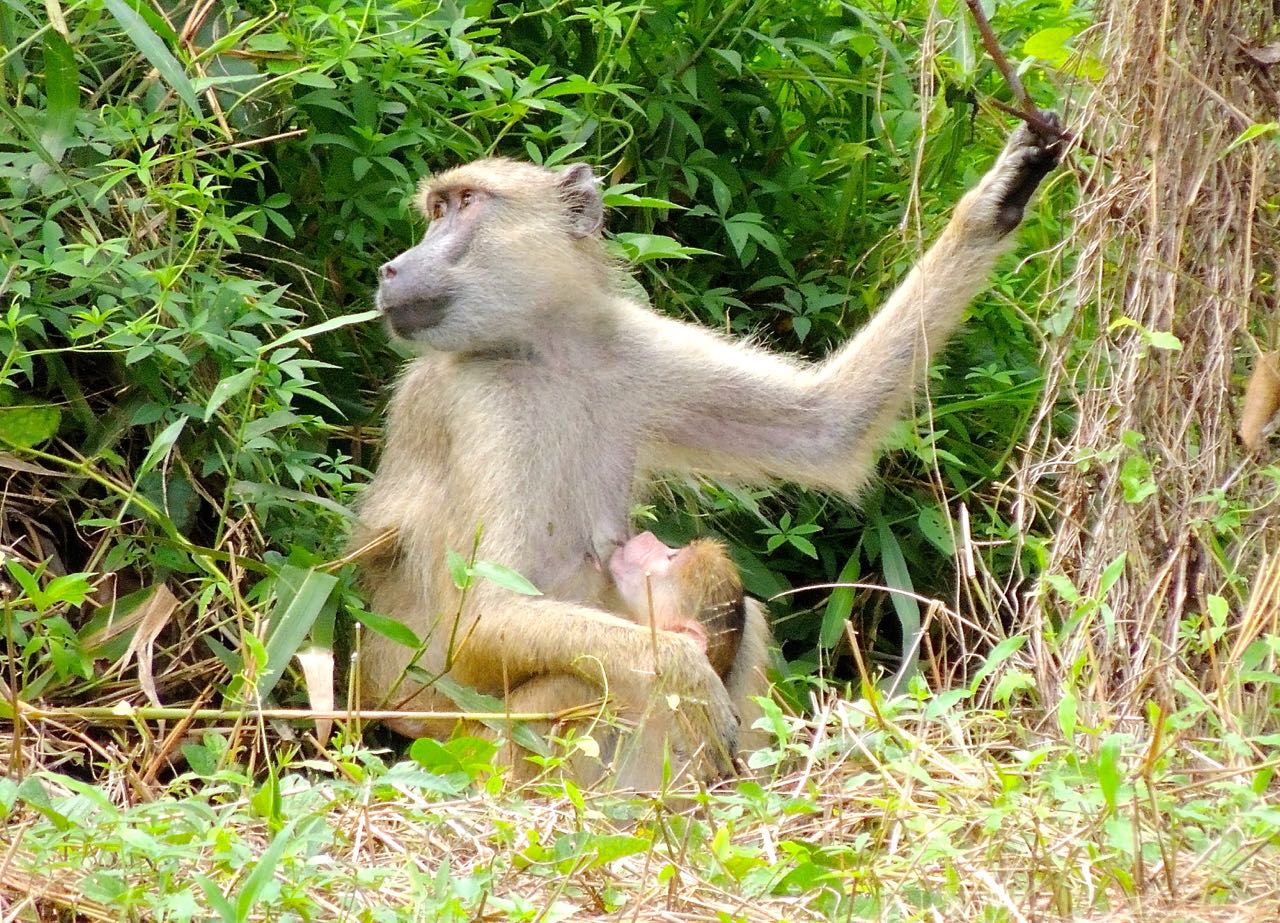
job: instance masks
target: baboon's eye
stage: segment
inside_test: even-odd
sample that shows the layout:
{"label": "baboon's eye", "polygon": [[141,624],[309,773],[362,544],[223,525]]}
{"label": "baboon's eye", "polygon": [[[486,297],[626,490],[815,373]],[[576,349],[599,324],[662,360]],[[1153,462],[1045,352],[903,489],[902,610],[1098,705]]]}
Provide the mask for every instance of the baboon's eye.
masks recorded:
{"label": "baboon's eye", "polygon": [[438,220],[444,217],[447,209],[446,203],[441,199],[436,199],[432,205],[431,210],[431,218],[434,220]]}
{"label": "baboon's eye", "polygon": [[474,198],[473,192],[470,190],[465,190],[460,193],[459,200],[460,206],[464,208],[471,204]]}

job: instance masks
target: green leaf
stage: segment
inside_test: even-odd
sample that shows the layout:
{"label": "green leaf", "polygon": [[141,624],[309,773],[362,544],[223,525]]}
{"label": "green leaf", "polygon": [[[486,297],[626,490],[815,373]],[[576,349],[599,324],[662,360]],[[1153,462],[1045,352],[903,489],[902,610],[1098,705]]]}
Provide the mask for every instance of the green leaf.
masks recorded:
{"label": "green leaf", "polygon": [[1068,742],[1073,741],[1077,722],[1078,700],[1073,690],[1065,690],[1058,704],[1057,713],[1058,724],[1064,739]]}
{"label": "green leaf", "polygon": [[594,855],[585,866],[574,866],[582,871],[602,867],[622,858],[643,853],[653,847],[653,840],[630,834],[619,833],[615,834],[602,834],[591,837],[589,843]]}
{"label": "green leaf", "polygon": [[917,517],[917,524],[925,538],[940,551],[944,554],[950,556],[955,554],[955,545],[948,519],[945,513],[936,506],[931,506],[921,509]]}
{"label": "green leaf", "polygon": [[205,875],[197,874],[194,879],[204,892],[208,902],[218,915],[222,923],[240,923],[240,919],[234,907],[221,891],[217,884]]}
{"label": "green leaf", "polygon": [[614,242],[621,248],[626,259],[633,264],[641,264],[660,259],[687,259],[695,255],[714,255],[714,252],[695,247],[684,246],[672,238],[663,235],[625,232],[614,236]]}
{"label": "green leaf", "polygon": [[371,309],[363,312],[341,315],[311,326],[291,331],[258,349],[260,354],[267,352],[289,343],[308,337],[312,337],[338,329],[371,320],[380,317],[381,312],[375,309]]}
{"label": "green leaf", "polygon": [[1068,576],[1061,574],[1047,574],[1042,577],[1044,583],[1050,587],[1065,601],[1072,604],[1078,604],[1082,598],[1079,591]]}
{"label": "green leaf", "polygon": [[79,112],[80,98],[80,74],[74,50],[64,37],[57,32],[50,30],[44,36],[45,89],[48,117],[41,142],[55,158],[60,159],[65,148],[74,139],[76,118]]}
{"label": "green leaf", "polygon": [[322,90],[335,90],[338,84],[331,78],[323,74],[304,70],[292,74],[291,79],[298,84]]}
{"label": "green leaf", "polygon": [[727,49],[711,49],[712,53],[724,60],[733,70],[739,76],[742,72],[742,57],[738,51]]}
{"label": "green leaf", "polygon": [[1174,351],[1178,351],[1182,349],[1182,344],[1179,338],[1171,332],[1165,331],[1148,331],[1148,339],[1150,343],[1154,348]]}
{"label": "green leaf", "polygon": [[988,656],[981,667],[977,670],[970,684],[970,691],[975,694],[985,679],[990,675],[1003,663],[1023,646],[1027,640],[1025,635],[1015,635],[1000,641]]}
{"label": "green leaf", "polygon": [[54,603],[65,603],[75,606],[82,604],[92,591],[91,575],[84,573],[71,573],[56,577],[49,581],[44,590],[45,595]]}
{"label": "green leaf", "polygon": [[603,194],[603,202],[606,207],[614,208],[621,207],[683,210],[681,206],[668,200],[654,197],[642,196],[627,192],[616,192],[608,191]]}
{"label": "green leaf", "polygon": [[282,487],[274,484],[239,480],[232,483],[232,490],[238,495],[254,501],[281,500],[299,504],[310,504],[326,510],[344,519],[354,520],[356,515],[352,508],[341,503],[315,493]]}
{"label": "green leaf", "polygon": [[128,35],[138,50],[156,70],[160,76],[199,118],[204,117],[195,89],[187,77],[183,67],[172,54],[166,44],[148,25],[135,9],[123,0],[104,0],[106,7]]}
{"label": "green leaf", "polygon": [[25,597],[38,612],[42,612],[51,605],[51,599],[41,590],[38,579],[44,568],[43,564],[38,565],[35,572],[28,571],[16,558],[6,556],[5,565],[13,579],[18,583]]}
{"label": "green leaf", "polygon": [[247,46],[250,50],[264,52],[285,52],[290,50],[290,42],[284,35],[277,33],[267,33],[251,36],[247,42]]}
{"label": "green leaf", "polygon": [[1078,31],[1071,27],[1056,26],[1043,29],[1033,34],[1026,39],[1023,50],[1025,55],[1045,61],[1056,66],[1060,66],[1066,63],[1072,53],[1068,44]]}
{"label": "green leaf", "polygon": [[250,798],[249,803],[251,808],[256,816],[267,819],[269,827],[279,831],[282,817],[281,810],[281,794],[278,776],[273,767],[269,765],[267,779]]}
{"label": "green leaf", "polygon": [[264,700],[271,692],[288,664],[305,641],[312,626],[327,604],[337,605],[332,593],[338,582],[338,577],[312,568],[302,568],[287,563],[280,568],[276,584],[276,603],[271,616],[266,643],[266,666],[257,680],[257,696]]}
{"label": "green leaf", "polygon": [[[443,693],[463,711],[473,713],[486,713],[499,714],[509,711],[503,699],[477,691],[472,687],[463,684],[446,675],[437,677],[432,684],[433,688]],[[498,732],[508,734],[513,741],[528,751],[544,756],[551,755],[550,745],[525,722],[496,719],[482,719],[482,723]]]}
{"label": "green leaf", "polygon": [[57,407],[29,404],[21,404],[16,406],[0,407],[0,442],[19,448],[32,448],[45,442],[55,435],[60,425],[61,413]]}
{"label": "green leaf", "polygon": [[481,560],[477,560],[470,569],[473,574],[521,595],[534,596],[542,595],[541,591],[524,577],[515,571],[503,565]]}
{"label": "green leaf", "polygon": [[877,534],[880,542],[881,564],[886,585],[902,592],[889,592],[893,607],[901,623],[903,662],[894,683],[900,688],[905,688],[905,682],[916,674],[919,655],[918,644],[920,638],[921,624],[918,601],[914,597],[914,589],[908,568],[900,545],[883,516],[877,516]]}
{"label": "green leaf", "polygon": [[1274,134],[1280,131],[1280,122],[1269,122],[1252,124],[1241,132],[1223,151],[1224,156],[1239,147],[1258,137]]}
{"label": "green leaf", "polygon": [[413,631],[398,620],[376,613],[366,611],[358,613],[358,621],[363,625],[376,633],[408,648],[416,650],[423,644]]}
{"label": "green leaf", "polygon": [[1007,672],[1000,678],[992,692],[992,700],[997,703],[1008,704],[1014,694],[1023,690],[1035,688],[1035,678],[1025,671],[1015,669]]}
{"label": "green leaf", "polygon": [[463,556],[453,549],[446,549],[445,555],[447,567],[450,573],[452,581],[455,587],[460,590],[468,588],[472,581],[472,574],[467,561]]}
{"label": "green leaf", "polygon": [[[242,921],[250,919],[250,914],[267,884],[274,878],[280,861],[292,841],[302,838],[306,831],[319,820],[313,816],[305,819],[291,821],[280,830],[255,862],[250,862],[252,870],[239,886],[239,892],[236,899],[236,909],[237,919]],[[295,828],[300,824],[304,829],[295,834]]]}
{"label": "green leaf", "polygon": [[66,815],[55,807],[41,780],[35,775],[30,775],[18,785],[17,796],[20,800],[50,821],[57,830],[65,831],[71,828],[71,822]]}
{"label": "green leaf", "polygon": [[207,423],[220,407],[228,400],[246,388],[254,379],[257,369],[251,366],[231,376],[221,379],[215,387],[206,405],[203,420]]}
{"label": "green leaf", "polygon": [[811,541],[793,531],[787,534],[787,541],[794,547],[807,556],[816,560],[819,556],[816,548]]}
{"label": "green leaf", "polygon": [[1121,467],[1119,474],[1125,500],[1130,503],[1138,503],[1155,493],[1157,489],[1154,478],[1151,464],[1143,455],[1135,453],[1126,458]]}
{"label": "green leaf", "polygon": [[427,737],[413,741],[408,750],[409,758],[427,770],[433,778],[433,784],[440,790],[452,793],[462,792],[474,777],[453,748],[462,738],[456,738],[444,742]]}
{"label": "green leaf", "polygon": [[160,461],[166,457],[178,439],[189,418],[185,414],[167,426],[155,439],[139,467],[135,477],[139,480],[143,474],[150,470]]}
{"label": "green leaf", "polygon": [[[855,592],[852,587],[838,587],[831,592],[823,617],[818,643],[824,648],[831,649],[843,639],[845,625],[851,613]],[[837,578],[837,583],[850,584],[858,581],[860,576],[860,562],[857,550],[849,557]]]}
{"label": "green leaf", "polygon": [[1124,774],[1121,756],[1124,737],[1118,734],[1112,734],[1107,737],[1099,747],[1097,759],[1097,773],[1098,781],[1109,810],[1113,812],[1116,808],[1118,797]]}
{"label": "green leaf", "polygon": [[1104,569],[1099,581],[1098,598],[1103,598],[1115,584],[1123,573],[1127,557],[1127,552],[1120,552]]}

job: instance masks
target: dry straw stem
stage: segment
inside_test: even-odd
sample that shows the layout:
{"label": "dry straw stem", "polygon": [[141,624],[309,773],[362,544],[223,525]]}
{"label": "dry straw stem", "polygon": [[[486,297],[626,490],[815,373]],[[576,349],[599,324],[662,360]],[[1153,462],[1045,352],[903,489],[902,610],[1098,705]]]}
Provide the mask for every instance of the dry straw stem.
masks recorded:
{"label": "dry straw stem", "polygon": [[[1134,715],[1151,698],[1168,706],[1173,682],[1185,675],[1194,685],[1203,666],[1180,650],[1179,618],[1205,609],[1208,594],[1223,594],[1237,614],[1243,607],[1257,559],[1280,535],[1280,505],[1266,501],[1274,487],[1252,464],[1234,483],[1230,474],[1243,460],[1234,425],[1242,375],[1254,353],[1251,341],[1269,339],[1276,254],[1280,252],[1280,213],[1267,205],[1280,197],[1280,147],[1266,136],[1232,146],[1248,127],[1273,121],[1280,102],[1280,71],[1246,52],[1276,36],[1278,10],[1270,0],[1100,1],[1092,41],[1106,72],[1073,122],[1104,157],[1093,161],[1064,252],[1075,253],[1075,264],[1046,313],[1069,301],[1080,305],[1074,328],[1045,363],[1050,379],[1019,479],[1019,495],[1057,502],[1051,570],[1067,576],[1085,598],[1097,595],[1104,568],[1124,555],[1123,573],[1107,595],[1115,625],[1095,615],[1066,638],[1049,642],[1040,605],[1034,602],[1024,611],[1023,626],[1033,637],[1032,661],[1049,702],[1074,665],[1087,664],[1079,692],[1092,717]],[[1225,484],[1232,485],[1224,500],[1248,514],[1236,537],[1216,534],[1213,519],[1223,508],[1213,495]],[[1077,408],[1075,431],[1064,433],[1062,408]],[[1059,625],[1071,617],[1073,606],[1064,603],[1050,613]],[[1151,333],[1177,335],[1180,350]]]}

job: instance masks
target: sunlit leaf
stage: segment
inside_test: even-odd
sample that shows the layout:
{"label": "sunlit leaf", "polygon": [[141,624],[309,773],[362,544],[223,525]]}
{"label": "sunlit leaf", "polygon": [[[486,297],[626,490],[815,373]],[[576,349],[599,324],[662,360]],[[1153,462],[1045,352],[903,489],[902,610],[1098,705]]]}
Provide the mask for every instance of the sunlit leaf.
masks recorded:
{"label": "sunlit leaf", "polygon": [[61,158],[62,153],[74,137],[76,119],[79,112],[80,100],[80,74],[74,50],[64,37],[57,32],[50,30],[44,36],[45,87],[48,116],[41,142],[57,158]]}
{"label": "sunlit leaf", "polygon": [[225,402],[248,387],[257,373],[257,368],[250,367],[220,380],[214,388],[206,405],[203,419],[207,422]]}
{"label": "sunlit leaf", "polygon": [[539,589],[517,572],[506,566],[491,562],[478,560],[471,566],[471,570],[475,575],[483,578],[499,586],[512,591],[521,595],[534,596],[542,595]]}
{"label": "sunlit leaf", "polygon": [[270,694],[288,663],[297,653],[306,639],[313,624],[325,606],[334,603],[331,598],[338,581],[336,576],[311,568],[302,568],[286,563],[279,571],[276,587],[276,603],[271,615],[265,647],[267,656],[266,665],[257,678],[256,689],[258,697],[264,699]]}
{"label": "sunlit leaf", "polygon": [[0,442],[19,448],[33,448],[49,440],[57,433],[61,420],[61,413],[57,407],[24,404],[19,406],[0,407]]}
{"label": "sunlit leaf", "polygon": [[363,625],[376,633],[410,649],[416,649],[421,646],[421,642],[417,635],[401,621],[373,612],[361,612],[357,618]]}
{"label": "sunlit leaf", "polygon": [[1116,809],[1120,788],[1124,777],[1124,768],[1122,762],[1122,750],[1124,739],[1122,735],[1112,734],[1103,741],[1099,748],[1096,764],[1099,785],[1109,810],[1113,811]]}

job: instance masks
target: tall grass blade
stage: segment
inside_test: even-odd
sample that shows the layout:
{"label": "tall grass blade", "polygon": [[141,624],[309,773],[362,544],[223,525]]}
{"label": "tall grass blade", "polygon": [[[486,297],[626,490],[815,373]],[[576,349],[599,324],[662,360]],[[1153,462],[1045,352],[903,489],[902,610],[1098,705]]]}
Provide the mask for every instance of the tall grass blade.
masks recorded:
{"label": "tall grass blade", "polygon": [[129,36],[138,50],[154,67],[164,82],[172,88],[189,108],[200,118],[204,117],[195,88],[187,77],[183,67],[170,51],[163,40],[151,29],[136,10],[124,0],[104,0],[106,7]]}

